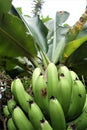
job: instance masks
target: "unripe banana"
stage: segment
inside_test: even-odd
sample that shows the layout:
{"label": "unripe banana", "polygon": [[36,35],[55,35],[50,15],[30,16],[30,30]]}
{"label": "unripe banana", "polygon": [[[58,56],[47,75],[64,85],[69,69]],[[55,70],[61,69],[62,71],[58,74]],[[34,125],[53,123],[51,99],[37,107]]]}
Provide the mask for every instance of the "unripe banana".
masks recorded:
{"label": "unripe banana", "polygon": [[73,84],[71,96],[71,101],[68,112],[66,118],[67,121],[69,121],[73,120],[80,115],[84,106],[86,98],[86,90],[84,84],[79,80],[77,79],[73,81]]}
{"label": "unripe banana", "polygon": [[41,130],[53,130],[53,129],[47,120],[43,119],[40,121],[41,125]]}
{"label": "unripe banana", "polygon": [[47,85],[45,79],[43,75],[40,75],[37,79],[35,86],[35,89],[34,94],[35,100],[36,102],[44,113],[48,114],[48,100],[47,89]]}
{"label": "unripe banana", "polygon": [[32,87],[33,93],[35,93],[34,89],[35,91],[35,85],[38,77],[41,73],[41,69],[38,67],[34,69],[36,70],[33,71],[32,78]]}
{"label": "unripe banana", "polygon": [[75,81],[73,80],[79,80],[79,76],[72,70],[70,70],[70,72],[73,82]]}
{"label": "unripe banana", "polygon": [[84,106],[83,110],[87,105],[87,92],[86,94],[86,98]]}
{"label": "unripe banana", "polygon": [[15,125],[11,116],[7,121],[7,126],[8,130],[18,130]]}
{"label": "unripe banana", "polygon": [[20,79],[18,79],[20,78],[16,79],[12,82],[11,87],[11,91],[14,96],[14,97],[17,102],[26,113],[28,112],[28,108],[29,106],[28,101],[32,99],[33,101],[33,98],[26,92],[22,83]]}
{"label": "unripe banana", "polygon": [[11,114],[10,113],[8,109],[7,105],[6,104],[3,108],[3,113],[5,117],[7,117]]}
{"label": "unripe banana", "polygon": [[81,114],[74,120],[68,123],[68,127],[67,130],[74,130],[72,129],[77,130],[86,130],[87,128],[87,96],[86,94],[86,99],[85,106]]}
{"label": "unripe banana", "polygon": [[30,102],[29,100],[29,105],[30,107],[28,111],[28,114],[29,118],[35,129],[35,130],[39,130],[40,128],[40,119],[41,121],[44,117],[44,116],[41,110],[37,104],[32,100]]}
{"label": "unripe banana", "polygon": [[7,101],[7,104],[9,112],[12,114],[13,111],[15,106],[16,106],[16,101],[13,99],[11,99]]}
{"label": "unripe banana", "polygon": [[13,112],[12,114],[12,118],[18,130],[34,130],[33,126],[29,120],[26,116],[25,114],[19,106],[16,106],[16,107]]}
{"label": "unripe banana", "polygon": [[49,104],[49,111],[52,125],[53,130],[66,130],[66,123],[64,113],[62,108],[60,104],[57,99],[52,96],[50,99]]}
{"label": "unripe banana", "polygon": [[54,96],[57,97],[58,93],[57,94],[58,88],[57,90],[58,82],[58,72],[56,67],[54,63],[49,63],[48,67],[47,68],[47,84],[48,82],[47,86],[48,90],[47,89],[48,93],[48,98],[50,98],[50,96]]}
{"label": "unripe banana", "polygon": [[57,92],[57,98],[59,101],[63,109],[65,115],[65,117],[67,113],[69,108],[71,96],[72,88],[72,80],[71,75],[69,70],[66,66],[62,65],[63,66],[59,66],[58,70],[58,74],[59,82],[57,88],[58,89]]}

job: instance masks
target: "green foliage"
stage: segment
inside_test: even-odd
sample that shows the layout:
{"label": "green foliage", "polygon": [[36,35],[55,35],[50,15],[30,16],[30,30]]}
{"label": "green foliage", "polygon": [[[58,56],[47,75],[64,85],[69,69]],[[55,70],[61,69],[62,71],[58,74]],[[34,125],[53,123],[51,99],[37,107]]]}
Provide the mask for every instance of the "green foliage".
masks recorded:
{"label": "green foliage", "polygon": [[0,21],[2,19],[3,15],[3,14],[7,13],[10,9],[11,8],[11,4],[12,0],[6,0],[4,1],[0,0]]}

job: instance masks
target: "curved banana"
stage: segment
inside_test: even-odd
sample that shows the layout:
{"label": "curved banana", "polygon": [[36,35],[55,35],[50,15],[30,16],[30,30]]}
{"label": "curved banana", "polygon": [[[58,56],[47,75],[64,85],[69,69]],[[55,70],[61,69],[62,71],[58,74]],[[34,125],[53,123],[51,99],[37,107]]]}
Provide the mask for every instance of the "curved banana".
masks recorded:
{"label": "curved banana", "polygon": [[7,104],[9,112],[12,114],[13,111],[15,106],[16,106],[16,101],[13,99],[11,99],[7,101]]}
{"label": "curved banana", "polygon": [[35,92],[35,90],[34,92],[35,88],[36,81],[38,77],[41,73],[41,69],[38,67],[34,69],[36,70],[33,71],[32,78],[32,89],[34,94]]}
{"label": "curved banana", "polygon": [[35,86],[35,90],[34,93],[35,100],[36,102],[44,113],[48,114],[48,98],[47,89],[47,85],[45,79],[43,75],[40,75],[37,79]]}
{"label": "curved banana", "polygon": [[62,65],[60,66],[59,66],[58,70],[58,74],[59,82],[57,88],[58,89],[57,92],[57,98],[59,101],[63,109],[65,115],[65,117],[67,113],[69,108],[71,96],[72,88],[72,80],[71,75],[69,70],[66,66]]}
{"label": "curved banana", "polygon": [[11,114],[10,113],[8,109],[8,106],[6,104],[3,108],[3,113],[5,117],[7,117]]}
{"label": "curved banana", "polygon": [[32,99],[33,101],[33,98],[26,92],[22,83],[20,79],[18,79],[20,78],[16,79],[12,82],[11,87],[11,91],[14,96],[14,97],[17,102],[26,113],[28,112],[28,108],[29,106],[28,101]]}
{"label": "curved banana", "polygon": [[[67,130],[74,130],[72,129],[79,130],[86,130],[87,128],[87,93],[86,96],[86,100],[84,108],[82,111],[82,113],[74,120],[66,124],[68,124],[68,126]],[[71,129],[69,129],[69,128],[70,128]]]}
{"label": "curved banana", "polygon": [[10,117],[7,121],[7,126],[8,130],[17,130],[17,129],[13,121],[12,117]]}
{"label": "curved banana", "polygon": [[41,130],[53,130],[53,129],[47,120],[43,119],[40,121],[41,125]]}
{"label": "curved banana", "polygon": [[49,104],[49,109],[50,117],[52,125],[53,130],[66,130],[66,123],[64,113],[62,108],[60,104],[57,99],[52,96],[50,99]]}
{"label": "curved banana", "polygon": [[72,70],[70,70],[70,72],[73,82],[75,81],[73,80],[79,80],[79,76]]}
{"label": "curved banana", "polygon": [[74,119],[80,115],[84,106],[86,98],[86,90],[84,84],[79,80],[77,79],[73,81],[73,84],[71,96],[71,101],[68,112],[66,118],[67,121],[70,121]]}
{"label": "curved banana", "polygon": [[44,117],[44,116],[41,110],[37,104],[32,100],[30,102],[29,100],[29,105],[30,107],[28,111],[28,114],[29,118],[35,129],[35,130],[39,130],[40,128],[40,119],[41,121]]}
{"label": "curved banana", "polygon": [[58,72],[55,64],[53,63],[49,63],[48,67],[47,68],[47,72],[46,70],[47,74],[47,86],[48,90],[47,88],[48,93],[48,97],[49,99],[52,95],[53,96],[57,97],[58,93],[57,94],[58,90],[57,91],[58,83]]}
{"label": "curved banana", "polygon": [[25,114],[19,106],[18,106],[13,110],[12,117],[12,118],[18,130],[34,130],[33,126],[29,120],[26,116]]}

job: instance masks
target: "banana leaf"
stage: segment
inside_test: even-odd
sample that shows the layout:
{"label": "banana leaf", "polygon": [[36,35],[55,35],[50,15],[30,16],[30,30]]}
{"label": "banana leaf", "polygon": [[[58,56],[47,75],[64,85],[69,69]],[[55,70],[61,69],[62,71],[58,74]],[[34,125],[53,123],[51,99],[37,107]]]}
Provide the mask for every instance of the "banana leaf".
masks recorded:
{"label": "banana leaf", "polygon": [[[29,33],[27,36],[27,32],[26,28],[21,20],[14,16],[10,14],[4,14],[1,21],[0,22],[0,55],[4,55],[16,57],[19,56],[26,56],[31,57],[29,56],[34,56],[36,55],[36,51],[33,38]],[[16,54],[15,52],[16,50]]]}
{"label": "banana leaf", "polygon": [[18,9],[16,9],[18,13],[20,16],[20,17],[24,23],[27,28],[30,33],[31,31],[31,34],[33,37],[38,48],[39,45],[39,48],[45,52],[46,53],[48,49],[47,40],[48,29],[46,27],[40,19],[39,16],[37,16],[30,18],[32,17],[22,15]]}
{"label": "banana leaf", "polygon": [[84,36],[84,37],[74,40],[66,44],[66,46],[65,46],[62,58],[62,62],[64,62],[68,59],[70,55],[74,53],[82,44],[84,44],[85,41],[87,41],[87,36]]}
{"label": "banana leaf", "polygon": [[24,75],[22,74],[29,75],[30,75],[28,67],[26,67],[26,63],[23,61],[23,57],[22,60],[22,62],[20,62],[19,58],[5,57],[7,56],[3,57],[5,56],[0,56],[0,70],[4,70],[11,78],[15,78],[15,77],[20,75],[20,74]]}
{"label": "banana leaf", "polygon": [[65,35],[69,28],[68,24],[66,27],[64,24],[64,23],[67,19],[69,17],[69,13],[65,11],[59,11],[61,12],[57,12],[54,20],[50,20],[47,22],[45,24],[48,29],[47,42],[48,40],[48,50],[47,55],[52,62],[56,63],[58,62],[60,57],[61,57],[62,52],[65,45],[65,38],[64,40]]}
{"label": "banana leaf", "polygon": [[76,71],[77,74],[81,76],[84,75],[82,76],[87,76],[87,39],[83,41],[85,42],[82,43],[82,45],[80,45],[80,47],[75,50],[67,59],[65,63],[67,66],[75,71]]}
{"label": "banana leaf", "polygon": [[[50,30],[51,30],[52,33],[50,33],[54,36],[49,35],[54,38],[52,39],[51,44],[52,44],[51,47],[48,47],[51,49],[51,53],[50,54],[51,54],[53,55],[49,57],[51,57],[51,61],[55,63],[57,63],[58,62],[60,57],[61,57],[61,54],[65,45],[65,35],[69,28],[67,27],[69,26],[63,26],[64,22],[66,21],[69,16],[69,13],[65,11],[59,11],[61,12],[57,12],[56,15],[55,19],[54,19],[52,28],[54,28],[52,29],[54,30],[50,29],[50,26],[48,26]],[[49,51],[48,53],[49,55]],[[52,22],[51,24],[52,25]]]}
{"label": "banana leaf", "polygon": [[1,0],[0,1],[0,21],[2,18],[3,14],[4,14],[8,12],[9,12],[10,8],[11,8],[11,4],[12,0],[3,0],[5,1]]}
{"label": "banana leaf", "polygon": [[[36,64],[34,59],[37,55],[37,51],[35,45],[34,39],[33,38],[27,29],[22,20],[18,17],[17,13],[16,11],[16,16],[12,14],[12,8],[13,10],[12,4],[10,0],[6,0],[4,1],[0,0],[0,56],[13,57],[13,58],[16,57],[20,57],[18,56],[26,57],[24,56],[28,57],[28,58],[34,65]],[[14,11],[15,13],[15,10]]]}

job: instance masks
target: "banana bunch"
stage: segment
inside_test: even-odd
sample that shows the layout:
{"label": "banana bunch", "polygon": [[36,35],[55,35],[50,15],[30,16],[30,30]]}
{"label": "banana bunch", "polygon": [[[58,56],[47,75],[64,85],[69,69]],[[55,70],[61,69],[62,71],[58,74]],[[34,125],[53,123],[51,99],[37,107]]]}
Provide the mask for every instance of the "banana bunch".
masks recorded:
{"label": "banana bunch", "polygon": [[38,105],[37,105],[32,96],[28,94],[25,90],[23,85],[20,79],[16,79],[12,82],[11,87],[12,96],[13,98],[7,101],[7,106],[6,104],[3,108],[3,112],[5,116],[6,119],[7,117],[7,123],[6,121],[7,129],[10,130],[37,130],[35,129],[41,130],[45,130],[45,128],[49,130],[53,130],[50,124],[46,119],[42,111]]}
{"label": "banana bunch", "polygon": [[[81,114],[85,103],[86,97],[86,91],[85,86],[79,78],[77,74],[73,71],[68,69],[67,67],[63,65],[59,65],[58,68],[57,68],[55,64],[51,63],[50,62],[47,68],[44,73],[46,74],[43,74],[39,68],[36,68],[34,72],[33,73],[32,84],[34,96],[34,99],[42,111],[44,113],[48,113],[46,114],[48,118],[47,117],[48,121],[50,118],[50,123],[54,129],[63,129],[61,130],[66,129],[66,125],[63,124],[68,124],[66,123],[75,119]],[[55,106],[54,110],[51,110],[50,107],[51,97],[54,97],[57,101],[59,103],[60,107],[59,106],[57,112],[61,113],[63,114],[59,117],[63,117],[61,122],[57,123],[58,127],[57,125],[56,128],[55,128],[53,124],[54,120],[56,120],[57,116],[57,114],[56,113],[54,117],[54,115],[56,107]],[[63,128],[61,127],[59,128],[58,126],[63,126]],[[62,110],[59,109],[61,108]],[[52,106],[51,107],[53,109]],[[51,112],[53,111],[53,113]]]}
{"label": "banana bunch", "polygon": [[33,73],[32,76],[32,87],[33,95],[28,94],[24,88],[22,81],[18,78],[13,81],[12,80],[11,89],[12,96],[13,98],[7,101],[7,105],[4,106],[3,111],[4,114],[7,119],[7,126],[8,130],[59,130],[73,130],[74,126],[76,130],[85,130],[87,127],[86,121],[87,119],[87,107],[86,90],[84,85],[75,72],[70,70],[65,66],[63,65],[59,65],[57,69],[56,64],[50,63],[43,73],[40,68],[36,68]]}

